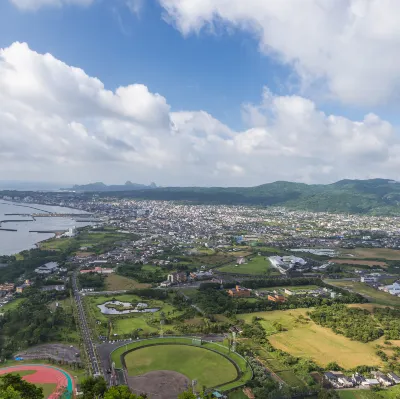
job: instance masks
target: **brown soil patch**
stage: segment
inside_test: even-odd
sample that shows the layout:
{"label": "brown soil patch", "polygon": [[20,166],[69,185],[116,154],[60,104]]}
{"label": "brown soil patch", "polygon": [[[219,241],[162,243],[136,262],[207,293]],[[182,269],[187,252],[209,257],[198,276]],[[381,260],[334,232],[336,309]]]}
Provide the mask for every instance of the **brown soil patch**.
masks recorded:
{"label": "brown soil patch", "polygon": [[78,252],[80,251],[76,252],[76,256],[83,258],[92,256],[93,255],[95,254],[92,252]]}
{"label": "brown soil patch", "polygon": [[331,262],[341,264],[361,265],[372,266],[376,266],[387,267],[387,263],[382,261],[373,261],[363,260],[343,259],[333,259],[329,261]]}
{"label": "brown soil patch", "polygon": [[138,376],[128,376],[128,382],[129,386],[134,393],[137,394],[146,393],[149,399],[176,399],[179,394],[187,389],[191,384],[190,380],[185,376],[177,372],[160,370],[162,371],[154,371]]}

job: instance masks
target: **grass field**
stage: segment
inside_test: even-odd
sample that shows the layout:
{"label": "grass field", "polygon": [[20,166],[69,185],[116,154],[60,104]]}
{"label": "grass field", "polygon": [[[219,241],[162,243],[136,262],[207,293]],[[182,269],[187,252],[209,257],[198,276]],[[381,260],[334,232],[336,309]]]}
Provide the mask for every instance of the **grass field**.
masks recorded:
{"label": "grass field", "polygon": [[149,284],[138,283],[136,280],[115,274],[111,274],[107,276],[106,281],[106,290],[112,291],[121,290],[128,290],[146,288],[152,286]]}
{"label": "grass field", "polygon": [[374,392],[367,390],[341,390],[337,391],[340,399],[396,399],[400,398],[400,386],[395,386],[388,389],[382,390],[378,392]]}
{"label": "grass field", "polygon": [[356,260],[354,259],[333,259],[329,261],[338,264],[360,265],[370,266],[374,266],[387,267],[387,263],[383,261],[359,260],[361,259]]}
{"label": "grass field", "polygon": [[34,384],[37,386],[42,388],[43,390],[43,394],[45,399],[47,399],[55,390],[57,386],[56,384]]}
{"label": "grass field", "polygon": [[363,283],[359,282],[348,281],[334,280],[323,280],[327,283],[338,287],[347,289],[351,291],[356,292],[368,298],[371,302],[387,306],[400,306],[400,298],[396,296],[391,295],[385,292],[377,290]]}
{"label": "grass field", "polygon": [[229,392],[228,398],[231,399],[248,399],[248,397],[243,393],[242,389],[241,389],[234,391],[230,393]]}
{"label": "grass field", "polygon": [[56,238],[41,242],[39,245],[40,249],[45,250],[61,251],[66,249],[70,245],[74,242],[74,238],[61,238],[57,239]]}
{"label": "grass field", "polygon": [[[160,312],[163,311],[167,317],[182,314],[176,308],[169,303],[164,301],[151,299],[143,299],[138,296],[130,294],[122,294],[124,295],[100,296],[86,296],[84,300],[88,305],[90,317],[97,321],[101,321],[101,324],[96,324],[96,328],[101,335],[106,335],[108,330],[108,323],[110,319],[112,324],[112,329],[111,333],[120,335],[125,334],[130,334],[139,329],[141,334],[156,332],[160,329]],[[151,307],[160,308],[160,311],[153,313],[132,313],[122,318],[116,316],[102,314],[100,310],[97,306],[114,299],[123,302],[145,302]],[[164,329],[174,330],[173,325],[169,325]]]}
{"label": "grass field", "polygon": [[24,298],[20,298],[13,300],[14,301],[8,303],[0,308],[0,313],[2,313],[10,310],[14,310],[20,303],[24,301]]}
{"label": "grass field", "polygon": [[218,271],[228,273],[246,274],[259,275],[264,275],[268,273],[273,274],[280,274],[276,269],[272,268],[270,262],[262,256],[255,256],[250,260],[246,260],[246,264],[239,265],[233,264],[225,266],[218,268]]}
{"label": "grass field", "polygon": [[345,249],[341,250],[340,258],[371,258],[391,260],[400,260],[400,250],[396,250],[387,248],[357,248],[353,249]]}
{"label": "grass field", "polygon": [[[351,340],[341,335],[337,335],[329,329],[316,325],[313,321],[303,322],[298,318],[301,315],[307,318],[305,309],[293,309],[295,310],[282,311],[262,312],[238,315],[238,318],[243,319],[247,322],[251,322],[252,317],[256,316],[262,318],[261,323],[267,333],[272,334],[268,338],[270,342],[274,347],[285,351],[295,356],[311,359],[323,366],[334,361],[345,368],[351,368],[360,365],[381,365],[381,360],[376,356],[374,347],[376,343],[371,342],[367,344]],[[287,331],[277,333],[273,325],[275,321],[280,323]]]}
{"label": "grass field", "polygon": [[162,370],[169,370],[178,372],[187,376],[190,380],[197,379],[200,387],[204,385],[208,387],[214,387],[233,380],[237,377],[237,373],[233,364],[225,358],[218,354],[200,347],[180,345],[159,345],[157,346],[145,347],[129,353],[125,357],[125,359],[129,375],[135,376],[144,374],[151,371]]}

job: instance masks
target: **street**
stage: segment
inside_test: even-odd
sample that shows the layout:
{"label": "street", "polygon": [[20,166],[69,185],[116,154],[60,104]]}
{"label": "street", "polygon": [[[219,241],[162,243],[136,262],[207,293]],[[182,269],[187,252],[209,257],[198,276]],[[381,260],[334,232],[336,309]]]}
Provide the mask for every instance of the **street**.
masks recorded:
{"label": "street", "polygon": [[90,363],[93,375],[102,375],[102,371],[97,358],[96,349],[92,339],[91,333],[87,322],[86,315],[82,301],[81,295],[78,288],[77,283],[77,278],[76,276],[77,272],[74,272],[72,279],[72,284],[74,296],[76,303],[78,311],[78,315],[85,349]]}

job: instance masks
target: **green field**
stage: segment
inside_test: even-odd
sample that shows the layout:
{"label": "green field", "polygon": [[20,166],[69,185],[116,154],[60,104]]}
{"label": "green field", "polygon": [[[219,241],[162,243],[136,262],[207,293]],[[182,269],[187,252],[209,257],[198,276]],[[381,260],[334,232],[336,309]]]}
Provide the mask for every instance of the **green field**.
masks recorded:
{"label": "green field", "polygon": [[[214,343],[203,342],[202,346],[193,346],[194,349],[203,350],[202,348],[211,349],[228,357],[233,360],[242,371],[242,375],[239,380],[231,383],[224,384],[220,389],[223,390],[228,390],[233,389],[242,385],[252,378],[252,370],[247,366],[246,362],[242,357],[235,353],[230,352],[228,348],[222,345]],[[115,363],[117,368],[122,368],[121,356],[129,350],[144,347],[150,344],[166,344],[164,343],[173,344],[184,344],[186,345],[181,345],[178,352],[189,346],[187,345],[193,345],[192,338],[156,338],[132,343],[116,349],[111,353],[111,358]],[[197,367],[200,365],[206,368],[208,363],[202,362],[198,362]],[[228,362],[228,360],[222,357],[223,361],[219,357],[217,361],[222,361]],[[176,360],[169,359],[169,362],[176,363]],[[220,378],[221,374],[219,369],[219,372],[218,378]],[[160,349],[161,345],[154,347]],[[207,371],[199,371],[200,374]],[[204,385],[212,386],[210,383]],[[166,364],[165,367],[171,367]],[[203,352],[201,352],[201,356],[203,356]],[[232,363],[228,363],[229,366]],[[135,351],[134,353],[139,353]],[[157,354],[156,349],[155,352]]]}
{"label": "green field", "polygon": [[190,380],[197,379],[200,387],[204,386],[211,387],[217,386],[234,380],[237,376],[237,372],[233,364],[228,360],[222,356],[214,352],[199,347],[182,345],[158,345],[149,347],[142,348],[129,353],[125,357],[128,374],[134,376],[157,370],[169,370],[178,372],[187,376]]}
{"label": "green field", "polygon": [[43,394],[45,399],[47,399],[51,394],[55,392],[57,385],[58,384],[34,384],[37,386],[42,388],[43,390]]}
{"label": "green field", "polygon": [[108,275],[106,279],[106,290],[110,291],[123,290],[129,290],[145,288],[152,286],[149,284],[138,283],[136,280],[126,277],[114,273],[109,275]]}
{"label": "green field", "polygon": [[339,395],[340,399],[396,399],[400,398],[400,386],[395,386],[378,392],[374,392],[367,390],[341,390],[337,391]]}
{"label": "green field", "polygon": [[75,239],[73,238],[57,238],[59,239],[54,238],[46,241],[41,242],[39,245],[40,249],[45,250],[62,251],[66,249],[72,244],[73,244]]}
{"label": "green field", "polygon": [[[363,343],[351,340],[341,335],[337,335],[330,329],[319,326],[307,318],[305,309],[293,309],[295,310],[263,312],[238,315],[238,318],[250,323],[254,316],[262,318],[261,324],[269,335],[268,339],[275,348],[280,349],[298,357],[307,358],[311,359],[323,366],[334,361],[345,368],[351,368],[360,365],[380,365],[381,361],[375,354],[375,346],[377,342]],[[274,322],[278,322],[284,327],[286,331],[278,332],[273,325]],[[304,319],[298,318],[303,315]]]}
{"label": "green field", "polygon": [[354,249],[342,249],[340,256],[341,258],[356,259],[358,258],[363,259],[372,259],[395,260],[400,260],[400,250],[398,250],[387,248],[356,248]]}
{"label": "green field", "polygon": [[14,300],[1,307],[0,308],[0,313],[2,313],[10,310],[14,310],[20,303],[24,301],[24,299],[22,298],[18,298]]}
{"label": "green field", "polygon": [[[87,305],[89,315],[93,321],[99,321],[101,324],[96,323],[95,327],[100,335],[107,335],[109,321],[111,321],[112,330],[110,331],[111,335],[116,334],[118,335],[131,334],[138,330],[140,335],[156,332],[160,330],[160,316],[161,310],[168,317],[174,317],[183,313],[177,310],[173,305],[165,301],[150,299],[143,299],[138,296],[130,294],[124,294],[122,295],[98,296],[85,296],[85,302]],[[151,307],[161,309],[157,312],[153,313],[136,313],[126,314],[122,316],[116,315],[104,315],[97,306],[113,299],[123,302],[145,302]],[[170,330],[174,331],[173,325],[164,326],[164,330]]]}
{"label": "green field", "polygon": [[371,302],[382,305],[389,306],[400,306],[400,297],[394,296],[388,293],[381,291],[375,289],[363,283],[359,282],[348,281],[332,280],[325,280],[326,283],[334,286],[346,289],[350,291],[356,292],[368,298]]}
{"label": "green field", "polygon": [[246,260],[246,264],[236,265],[237,264],[232,264],[218,268],[218,271],[228,273],[246,274],[253,275],[261,275],[274,274],[276,275],[280,273],[276,269],[272,267],[269,261],[263,256],[255,256],[250,260]]}

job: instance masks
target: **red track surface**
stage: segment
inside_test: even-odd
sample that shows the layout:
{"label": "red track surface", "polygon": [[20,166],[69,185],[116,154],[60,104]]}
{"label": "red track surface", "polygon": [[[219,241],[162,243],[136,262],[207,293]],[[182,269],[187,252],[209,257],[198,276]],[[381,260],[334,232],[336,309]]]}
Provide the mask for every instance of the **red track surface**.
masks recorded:
{"label": "red track surface", "polygon": [[47,399],[58,399],[59,395],[58,396],[57,392],[59,388],[67,386],[67,379],[64,374],[60,371],[54,368],[44,366],[36,365],[30,365],[24,366],[14,366],[0,369],[0,375],[1,375],[13,372],[26,371],[37,371],[34,373],[29,375],[23,376],[23,379],[28,382],[36,384],[56,384],[57,386],[56,390]]}

